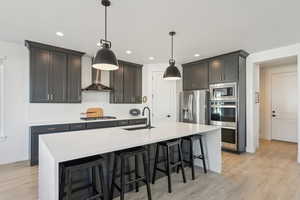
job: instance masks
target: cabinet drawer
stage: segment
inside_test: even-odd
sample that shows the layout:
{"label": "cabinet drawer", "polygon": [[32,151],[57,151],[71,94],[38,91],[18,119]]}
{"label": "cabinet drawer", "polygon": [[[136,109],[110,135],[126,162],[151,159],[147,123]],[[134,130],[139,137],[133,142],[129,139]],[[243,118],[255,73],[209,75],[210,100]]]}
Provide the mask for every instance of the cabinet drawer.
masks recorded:
{"label": "cabinet drawer", "polygon": [[93,129],[100,128],[113,127],[117,126],[117,121],[106,121],[104,122],[93,122],[87,123],[87,129]]}
{"label": "cabinet drawer", "polygon": [[82,130],[86,129],[86,123],[76,123],[74,124],[70,124],[70,131]]}
{"label": "cabinet drawer", "polygon": [[236,142],[236,130],[232,129],[222,128],[221,133],[222,131],[222,142],[226,142],[228,143],[235,144]]}
{"label": "cabinet drawer", "polygon": [[60,125],[53,125],[41,126],[37,126],[31,127],[31,133],[39,133],[37,134],[44,133],[49,133],[60,132],[69,131],[69,124],[62,124]]}
{"label": "cabinet drawer", "polygon": [[121,121],[117,121],[117,126],[125,126],[129,125],[129,121],[127,120],[119,120]]}
{"label": "cabinet drawer", "polygon": [[146,124],[147,123],[147,119],[137,119],[133,120],[129,120],[129,124],[132,125],[142,124]]}

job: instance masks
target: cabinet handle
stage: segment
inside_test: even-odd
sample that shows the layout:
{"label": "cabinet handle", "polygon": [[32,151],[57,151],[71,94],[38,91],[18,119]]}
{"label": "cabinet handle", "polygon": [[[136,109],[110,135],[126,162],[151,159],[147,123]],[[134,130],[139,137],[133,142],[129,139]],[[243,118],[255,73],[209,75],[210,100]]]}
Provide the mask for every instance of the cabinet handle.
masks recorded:
{"label": "cabinet handle", "polygon": [[48,128],[47,130],[49,131],[56,130],[56,128]]}

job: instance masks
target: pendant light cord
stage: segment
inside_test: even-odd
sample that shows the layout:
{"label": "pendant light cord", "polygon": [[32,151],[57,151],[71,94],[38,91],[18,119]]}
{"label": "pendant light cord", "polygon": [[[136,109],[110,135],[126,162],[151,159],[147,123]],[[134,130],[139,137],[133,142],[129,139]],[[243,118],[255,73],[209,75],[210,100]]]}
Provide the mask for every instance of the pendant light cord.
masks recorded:
{"label": "pendant light cord", "polygon": [[107,6],[105,6],[105,41],[107,41]]}
{"label": "pendant light cord", "polygon": [[174,60],[173,57],[173,34],[171,37],[171,59]]}

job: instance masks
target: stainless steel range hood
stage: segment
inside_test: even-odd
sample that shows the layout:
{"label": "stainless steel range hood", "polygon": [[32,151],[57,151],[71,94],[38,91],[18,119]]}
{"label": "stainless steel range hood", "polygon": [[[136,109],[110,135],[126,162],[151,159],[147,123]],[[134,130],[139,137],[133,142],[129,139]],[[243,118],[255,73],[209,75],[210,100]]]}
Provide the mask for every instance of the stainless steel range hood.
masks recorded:
{"label": "stainless steel range hood", "polygon": [[92,81],[94,82],[90,85],[83,89],[81,90],[84,91],[94,91],[105,92],[109,92],[113,90],[113,89],[109,87],[102,84],[101,83],[101,70],[99,70],[92,68]]}

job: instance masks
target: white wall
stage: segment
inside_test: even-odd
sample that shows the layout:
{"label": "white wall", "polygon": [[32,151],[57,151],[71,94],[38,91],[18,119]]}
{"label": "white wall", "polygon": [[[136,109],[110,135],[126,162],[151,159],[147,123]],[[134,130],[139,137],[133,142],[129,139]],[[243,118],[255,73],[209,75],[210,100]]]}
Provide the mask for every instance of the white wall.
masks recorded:
{"label": "white wall", "polygon": [[[300,64],[299,60],[300,54],[300,44],[296,44],[288,46],[269,50],[250,54],[247,59],[247,66],[246,64],[247,72],[247,144],[246,148],[247,152],[254,153],[259,144],[259,104],[255,104],[255,92],[259,90],[259,79],[256,77],[259,77],[259,63],[272,60],[294,56],[296,56],[298,60],[297,65],[297,74],[300,78]],[[298,162],[300,162],[300,130],[298,127]],[[300,111],[300,103],[298,106],[298,124],[300,124],[300,119],[299,115]],[[298,79],[298,90],[300,90],[300,79]]]}
{"label": "white wall", "polygon": [[[104,92],[91,91],[87,92],[82,92],[82,104],[39,104],[35,103],[29,104],[29,122],[35,123],[38,121],[57,121],[66,120],[79,119],[80,113],[85,111],[88,107],[99,106],[104,109],[104,115],[112,115],[117,116],[128,115],[129,109],[134,108],[142,108],[144,105],[136,104],[109,104],[109,92]],[[83,88],[91,84],[91,61],[90,57],[84,56],[82,59],[82,86]],[[105,71],[101,71],[101,82],[109,87],[109,72]],[[143,83],[143,94],[147,90]],[[146,71],[145,67],[143,67],[143,76]],[[145,80],[142,81],[145,82]]]}
{"label": "white wall", "polygon": [[[83,100],[81,104],[29,104],[29,50],[24,46],[0,41],[0,58],[6,57],[4,84],[5,84],[4,97],[5,108],[4,113],[4,133],[8,138],[0,141],[0,164],[24,160],[28,160],[29,129],[28,129],[30,122],[55,121],[79,119],[80,115],[80,112],[84,112],[88,107],[95,106],[103,107],[105,114],[119,116],[128,115],[130,108],[142,108],[144,105],[124,104],[109,104],[109,93],[91,92],[87,92],[82,95]],[[82,82],[83,87],[89,85],[91,82],[91,62],[89,57],[83,57]],[[102,75],[103,82],[108,85],[109,81],[108,72],[103,72]],[[144,72],[145,66],[143,69],[143,83],[146,80]],[[143,84],[143,94],[147,89],[145,84]]]}
{"label": "white wall", "polygon": [[285,64],[269,66],[265,66],[261,65],[260,70],[260,95],[261,99],[260,108],[260,138],[264,139],[271,140],[271,111],[272,113],[271,104],[271,91],[272,81],[271,83],[272,74],[277,73],[292,72],[296,72],[297,70],[297,65],[296,63],[294,64]]}
{"label": "white wall", "polygon": [[[128,115],[130,108],[141,108],[146,105],[150,105],[151,101],[144,104],[109,104],[109,93],[95,92],[84,92],[82,96],[82,104],[29,104],[29,52],[26,46],[0,41],[0,58],[7,57],[5,69],[5,83],[4,98],[5,102],[4,119],[4,132],[8,139],[0,140],[0,164],[8,163],[25,160],[28,160],[29,132],[30,123],[35,123],[47,121],[54,122],[65,120],[79,119],[80,113],[85,111],[88,107],[97,106],[104,108],[104,114],[107,115],[121,116]],[[148,88],[149,84],[152,85],[151,80],[152,70],[164,70],[168,65],[168,63],[162,64],[144,65],[143,70],[143,96],[145,96],[152,95]],[[90,58],[85,56],[82,60],[82,87],[88,86],[91,82],[91,62]],[[104,84],[109,85],[109,72],[102,72],[101,78]],[[181,81],[177,81],[177,87],[180,91]],[[178,110],[177,108],[174,113]],[[177,106],[177,98],[176,101]]]}
{"label": "white wall", "polygon": [[24,46],[15,45],[10,43],[0,42],[0,57],[6,57],[4,69],[4,107],[5,105],[4,114],[4,133],[8,138],[5,140],[0,142],[0,163],[5,163],[12,162],[20,160],[26,160],[28,157],[28,150],[27,146],[28,142],[28,137],[27,135],[28,131],[27,127],[28,115],[28,108],[29,90],[28,86],[29,78],[29,56],[28,52]]}

